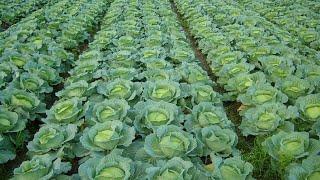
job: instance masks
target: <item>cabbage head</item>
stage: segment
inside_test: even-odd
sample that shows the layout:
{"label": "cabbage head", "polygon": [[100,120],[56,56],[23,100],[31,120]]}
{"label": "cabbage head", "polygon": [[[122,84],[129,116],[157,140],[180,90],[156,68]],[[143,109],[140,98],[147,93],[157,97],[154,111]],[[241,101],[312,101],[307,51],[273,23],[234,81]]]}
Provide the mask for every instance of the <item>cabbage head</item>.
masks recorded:
{"label": "cabbage head", "polygon": [[39,130],[34,136],[33,140],[28,143],[27,147],[29,151],[42,154],[45,153],[49,152],[51,150],[55,150],[59,148],[65,144],[63,143],[65,143],[75,138],[76,132],[77,134],[77,129],[76,125],[70,124],[71,125],[62,126],[51,124],[47,125],[45,125],[39,129]]}
{"label": "cabbage head", "polygon": [[80,139],[80,141],[85,148],[91,151],[105,151],[112,150],[118,146],[122,146],[126,147],[130,145],[135,137],[135,129],[119,121],[107,121],[103,123],[98,123],[95,125],[86,129]]}
{"label": "cabbage head", "polygon": [[192,134],[186,132],[181,129],[180,127],[172,125],[167,125],[159,127],[154,133],[153,133],[147,136],[146,135],[145,141],[144,148],[148,155],[149,155],[155,158],[163,159],[167,158],[168,159],[175,157],[182,157],[187,156],[193,153],[193,152],[197,146],[197,143],[195,139],[192,135]]}

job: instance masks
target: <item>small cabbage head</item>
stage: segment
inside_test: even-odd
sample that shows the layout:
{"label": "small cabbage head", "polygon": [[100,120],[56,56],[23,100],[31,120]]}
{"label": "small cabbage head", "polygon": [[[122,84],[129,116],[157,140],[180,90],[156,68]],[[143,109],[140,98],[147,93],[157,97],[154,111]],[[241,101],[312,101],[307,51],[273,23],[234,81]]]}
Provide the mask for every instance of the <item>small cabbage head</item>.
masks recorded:
{"label": "small cabbage head", "polygon": [[186,132],[181,129],[180,127],[172,125],[166,125],[158,128],[154,133],[147,136],[146,137],[145,141],[144,148],[148,155],[153,156],[151,157],[162,159],[166,158],[181,157],[186,156],[191,154],[197,146],[197,141],[193,138],[192,134]]}
{"label": "small cabbage head", "polygon": [[102,123],[98,123],[95,125],[86,129],[80,139],[80,141],[85,148],[91,151],[103,151],[112,150],[118,146],[122,146],[126,147],[130,145],[135,137],[135,129],[119,121],[109,121]]}
{"label": "small cabbage head", "polygon": [[125,121],[127,116],[128,110],[129,112],[130,107],[128,104],[128,102],[122,99],[112,99],[108,100],[105,100],[101,102],[90,102],[91,109],[90,107],[86,114],[86,119],[90,121],[93,121],[101,123],[114,120]]}
{"label": "small cabbage head", "polygon": [[214,176],[218,177],[218,179],[233,180],[244,180],[253,179],[252,177],[253,165],[248,162],[243,161],[240,156],[237,156],[223,160],[219,157],[215,157],[213,158],[214,162],[215,163],[213,163],[216,168],[214,170]]}
{"label": "small cabbage head", "polygon": [[152,167],[146,169],[147,175],[147,179],[164,180],[175,180],[190,179],[192,178],[192,174],[191,170],[193,166],[192,162],[183,160],[179,157],[173,157],[173,158],[167,161],[165,161],[161,160],[157,162],[156,166]]}
{"label": "small cabbage head", "polygon": [[244,61],[246,59],[242,59],[243,57],[243,53],[239,51],[229,51],[229,52],[221,54],[215,57],[211,57],[212,59],[211,65],[211,69],[216,73],[220,71],[224,65],[232,63],[236,63]]}
{"label": "small cabbage head", "polygon": [[296,100],[296,104],[294,105],[298,108],[300,115],[300,116],[303,120],[311,122],[315,122],[320,120],[320,95],[319,93],[317,94],[313,94],[301,97]]}
{"label": "small cabbage head", "polygon": [[223,128],[230,127],[232,124],[230,120],[227,117],[223,107],[219,106],[214,106],[212,103],[208,102],[202,102],[197,105],[193,107],[192,112],[187,118],[187,121],[185,122],[185,126],[188,131],[192,131],[192,130],[201,128],[206,127],[210,125],[217,125]]}
{"label": "small cabbage head", "polygon": [[116,99],[114,98],[124,99],[128,101],[132,100],[136,97],[139,96],[142,91],[142,88],[140,84],[139,83],[135,83],[130,81],[121,79],[118,79],[113,81],[104,83],[98,85],[97,89],[98,93],[103,95],[110,99]]}
{"label": "small cabbage head", "polygon": [[146,99],[150,99],[154,101],[162,101],[176,103],[178,99],[181,95],[181,91],[180,88],[179,83],[171,81],[157,81],[155,82],[146,82],[144,89],[143,96]]}
{"label": "small cabbage head", "polygon": [[120,152],[118,151],[112,151],[111,153],[103,157],[101,157],[97,156],[89,159],[82,164],[80,166],[78,171],[81,179],[100,180],[110,179],[111,180],[128,180],[130,176],[132,176],[134,172],[134,169],[132,160],[128,158],[122,157]]}
{"label": "small cabbage head", "polygon": [[48,123],[59,124],[63,124],[76,123],[80,120],[83,115],[84,111],[84,107],[82,106],[82,102],[79,98],[73,97],[75,98],[67,99],[62,99],[55,103],[51,108],[51,109],[46,112],[47,116],[47,118],[43,120],[44,122]]}
{"label": "small cabbage head", "polygon": [[61,82],[62,78],[59,76],[58,71],[53,68],[52,68],[48,66],[44,66],[46,65],[36,63],[32,61],[31,61],[27,63],[24,68],[25,68],[26,72],[27,70],[30,74],[34,74],[36,75],[40,78],[45,81],[50,85],[55,85]]}
{"label": "small cabbage head", "polygon": [[162,69],[147,69],[147,70],[143,72],[139,75],[140,79],[146,78],[147,81],[158,81],[165,80],[169,81],[170,80],[178,82],[181,78],[175,71],[174,69],[168,69],[170,70]]}
{"label": "small cabbage head", "polygon": [[199,83],[208,84],[212,84],[212,82],[207,74],[198,64],[194,63],[189,63],[183,62],[179,69],[178,68],[179,73],[184,81],[190,84]]}
{"label": "small cabbage head", "polygon": [[23,180],[42,179],[51,179],[51,178],[60,174],[68,172],[71,168],[71,164],[68,162],[62,162],[61,159],[53,157],[52,156],[48,154],[43,154],[45,155],[39,155],[35,156],[30,160],[22,162],[22,163],[19,168],[14,169],[14,175],[12,179],[13,180]]}
{"label": "small cabbage head", "polygon": [[36,110],[40,105],[40,101],[36,96],[34,93],[30,93],[26,91],[17,89],[6,88],[8,89],[3,90],[1,95],[0,96],[0,101],[1,99],[3,103],[14,108],[20,108],[28,112],[32,112],[32,110]]}
{"label": "small cabbage head", "polygon": [[85,96],[86,93],[89,88],[89,84],[85,81],[83,80],[79,80],[81,81],[75,82],[67,86],[62,90],[56,93],[56,97],[57,96],[61,98],[70,98],[77,97],[81,98],[81,97]]}
{"label": "small cabbage head", "polygon": [[107,70],[103,70],[101,74],[102,78],[110,81],[115,80],[120,78],[121,79],[129,80],[129,81],[133,80],[139,71],[137,69],[133,68],[119,67],[119,68]]}
{"label": "small cabbage head", "polygon": [[233,130],[229,129],[223,129],[219,126],[214,125],[212,126],[208,126],[201,129],[196,132],[197,138],[201,143],[198,145],[202,145],[201,150],[203,155],[206,156],[212,153],[216,154],[220,156],[227,157],[232,154],[235,150],[235,146],[237,145],[238,139],[237,135]]}
{"label": "small cabbage head", "polygon": [[247,89],[255,84],[264,83],[262,84],[266,83],[266,78],[263,72],[258,72],[254,73],[244,73],[232,78],[228,80],[226,85],[224,87],[230,94],[230,92],[236,95],[241,94],[245,93]]}
{"label": "small cabbage head", "polygon": [[26,124],[26,120],[24,119],[19,118],[19,116],[16,112],[12,111],[10,111],[6,108],[4,106],[0,106],[0,133],[13,132],[17,132],[21,131],[25,128]]}
{"label": "small cabbage head", "polygon": [[253,70],[255,66],[251,64],[245,63],[241,62],[243,63],[233,63],[224,65],[220,71],[216,74],[219,76],[218,83],[223,85],[227,84],[228,80],[241,74],[248,73],[252,70]]}
{"label": "small cabbage head", "polygon": [[26,73],[22,73],[19,78],[19,87],[22,89],[37,93],[45,93],[43,92],[49,93],[52,91],[52,87],[49,86],[48,83],[47,83],[36,75],[34,74]]}
{"label": "small cabbage head", "polygon": [[135,115],[135,119],[134,124],[137,130],[143,133],[149,132],[150,130],[155,129],[162,125],[177,124],[178,124],[183,121],[183,115],[179,107],[174,104],[169,103],[162,101],[157,102],[149,100],[149,101],[137,103],[134,107]]}
{"label": "small cabbage head", "polygon": [[75,138],[76,132],[77,134],[77,129],[76,125],[70,124],[71,125],[62,126],[50,124],[51,125],[46,125],[40,128],[38,132],[34,135],[34,139],[28,143],[27,147],[29,151],[37,153],[41,153],[41,154],[49,152],[51,150],[55,150],[59,148],[65,144],[67,142]]}
{"label": "small cabbage head", "polygon": [[192,84],[190,88],[191,101],[193,105],[200,104],[198,103],[205,102],[210,102],[216,104],[221,104],[221,102],[220,95],[216,92],[213,90],[212,86],[208,85],[200,84]]}

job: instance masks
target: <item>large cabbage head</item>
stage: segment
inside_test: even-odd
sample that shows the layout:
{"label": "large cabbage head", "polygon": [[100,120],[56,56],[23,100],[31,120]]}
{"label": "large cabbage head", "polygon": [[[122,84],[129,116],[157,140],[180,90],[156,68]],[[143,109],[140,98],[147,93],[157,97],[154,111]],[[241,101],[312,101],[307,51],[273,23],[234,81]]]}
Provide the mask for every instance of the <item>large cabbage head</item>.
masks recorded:
{"label": "large cabbage head", "polygon": [[192,97],[192,99],[191,101],[193,105],[200,104],[198,103],[205,102],[210,102],[215,104],[219,104],[221,103],[220,96],[218,93],[213,90],[212,86],[208,85],[198,84],[192,84],[190,88],[190,93]]}
{"label": "large cabbage head", "polygon": [[146,152],[151,156],[155,158],[171,158],[177,156],[177,157],[181,157],[186,156],[192,153],[193,150],[197,147],[197,143],[195,139],[193,138],[192,134],[186,132],[181,129],[180,127],[172,125],[165,125],[167,126],[162,126],[157,129],[156,130],[153,134],[151,134],[146,137],[144,147]]}
{"label": "large cabbage head", "polygon": [[273,56],[265,56],[260,58],[259,60],[262,65],[263,70],[269,75],[268,78],[270,78],[271,81],[275,82],[279,80],[281,81],[285,78],[292,74],[294,72],[295,68],[291,59],[283,58],[284,57],[275,56],[271,55]]}
{"label": "large cabbage head", "polygon": [[80,141],[85,148],[92,151],[104,151],[111,150],[119,146],[124,146],[126,147],[130,145],[135,137],[135,132],[134,128],[127,125],[119,121],[107,121],[103,123],[98,123],[95,125],[86,129],[80,139]]}

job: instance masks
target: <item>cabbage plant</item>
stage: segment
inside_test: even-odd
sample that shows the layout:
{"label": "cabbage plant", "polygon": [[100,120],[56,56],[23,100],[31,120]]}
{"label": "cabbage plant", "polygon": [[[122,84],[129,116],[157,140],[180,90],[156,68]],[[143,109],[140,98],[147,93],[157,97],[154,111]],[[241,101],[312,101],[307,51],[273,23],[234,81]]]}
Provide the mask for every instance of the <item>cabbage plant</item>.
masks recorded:
{"label": "cabbage plant", "polygon": [[89,88],[89,84],[85,81],[83,80],[79,80],[81,81],[75,82],[69,85],[64,87],[64,89],[56,93],[56,96],[66,98],[78,97],[80,98],[86,95],[87,92]]}
{"label": "cabbage plant", "polygon": [[27,147],[29,151],[39,154],[43,154],[48,152],[51,150],[56,150],[65,144],[65,143],[74,139],[77,132],[77,128],[76,125],[72,125],[72,124],[64,126],[55,125],[53,124],[48,124],[50,125],[45,125],[39,129],[39,130],[34,136],[33,140],[28,143]]}
{"label": "cabbage plant", "polygon": [[122,99],[111,99],[109,100],[107,99],[101,102],[93,102],[89,101],[89,107],[87,111],[86,112],[86,120],[91,121],[97,122],[98,123],[102,123],[108,121],[116,120],[123,121],[127,121],[127,114],[130,108],[127,101],[126,101]]}
{"label": "cabbage plant", "polygon": [[122,146],[126,147],[130,145],[135,137],[135,129],[119,121],[107,121],[103,123],[98,123],[95,125],[86,129],[80,139],[80,141],[85,148],[91,151],[105,151],[112,150],[117,147]]}
{"label": "cabbage plant", "polygon": [[254,73],[244,73],[229,79],[224,87],[228,92],[229,96],[235,96],[235,98],[240,94],[242,94],[246,92],[246,90],[255,84],[262,84],[266,83],[266,78],[263,72],[256,72]]}
{"label": "cabbage plant", "polygon": [[288,101],[288,97],[280,91],[269,84],[264,84],[258,83],[260,84],[255,84],[247,89],[246,93],[238,96],[237,100],[241,102],[242,104],[251,106],[260,105],[264,103],[271,102],[277,102],[284,103]]}
{"label": "cabbage plant", "polygon": [[45,122],[49,124],[64,124],[75,123],[79,123],[79,120],[83,117],[84,113],[84,107],[82,106],[82,102],[79,98],[75,97],[74,98],[68,99],[62,99],[56,102],[51,108],[51,109],[46,112],[47,116],[47,118],[43,120]]}
{"label": "cabbage plant", "polygon": [[7,162],[16,158],[16,148],[12,142],[11,141],[9,136],[7,136],[0,134],[0,164],[6,163]]}
{"label": "cabbage plant", "polygon": [[253,165],[248,162],[243,161],[240,156],[237,156],[223,160],[221,158],[217,157],[213,157],[214,164],[214,175],[217,179],[230,180],[251,180],[255,179],[252,177]]}
{"label": "cabbage plant", "polygon": [[165,125],[167,126],[162,126],[155,130],[155,132],[147,136],[146,135],[145,141],[144,148],[148,155],[152,156],[150,157],[161,159],[177,157],[182,157],[187,156],[192,154],[197,146],[197,144],[196,140],[192,135],[192,134],[186,132],[181,129],[180,127],[172,125]]}
{"label": "cabbage plant", "polygon": [[169,103],[162,101],[157,102],[149,100],[145,102],[140,102],[138,103],[134,106],[135,116],[134,124],[137,130],[142,133],[146,133],[156,129],[160,126],[165,125],[173,124],[177,125],[184,120],[184,117],[179,107],[174,104]]}
{"label": "cabbage plant", "polygon": [[285,126],[291,129],[291,128],[287,126],[292,126],[294,125],[290,122],[285,120],[296,119],[294,118],[298,117],[298,112],[296,108],[292,107],[287,107],[284,105],[280,103],[267,103],[251,108],[247,109],[243,114],[243,115],[240,127],[241,131],[244,136],[253,135],[261,135],[268,134],[274,132],[277,128]]}
{"label": "cabbage plant", "polygon": [[191,89],[181,89],[185,92],[190,92],[191,98],[191,102],[193,106],[202,102],[210,102],[220,106],[221,103],[220,94],[219,94],[213,90],[212,86],[208,85],[200,84],[191,84],[189,88]]}
{"label": "cabbage plant", "polygon": [[179,157],[173,157],[173,158],[167,161],[161,160],[157,161],[157,164],[153,167],[148,168],[146,169],[147,175],[147,179],[154,179],[161,180],[159,179],[176,180],[191,180],[193,175],[191,170],[192,170],[193,165],[190,161],[186,161],[182,159]]}
{"label": "cabbage plant", "polygon": [[185,122],[185,126],[188,131],[192,131],[192,130],[201,128],[206,127],[210,125],[217,125],[223,128],[230,127],[232,124],[230,120],[228,119],[224,110],[221,106],[216,106],[209,102],[202,102],[197,105],[193,107],[192,112],[187,118],[187,121]]}
{"label": "cabbage plant", "polygon": [[23,90],[15,89],[8,88],[1,92],[0,99],[4,105],[5,104],[6,104],[11,107],[24,110],[27,112],[37,111],[38,106],[40,106],[40,101],[37,96],[33,93],[29,93],[29,92]]}
{"label": "cabbage plant", "polygon": [[26,180],[39,179],[48,180],[60,174],[68,172],[71,168],[71,164],[68,162],[62,162],[60,158],[55,158],[54,156],[47,154],[43,154],[45,155],[39,155],[35,156],[30,160],[22,162],[22,163],[18,168],[14,169],[14,175],[12,179],[13,180]]}
{"label": "cabbage plant", "polygon": [[223,129],[219,126],[215,125],[210,125],[212,126],[207,126],[203,128],[196,131],[196,136],[199,142],[200,142],[198,146],[200,150],[202,155],[206,156],[212,153],[214,153],[220,156],[227,157],[232,154],[235,150],[235,146],[237,145],[238,139],[237,135],[233,130],[229,129]]}
{"label": "cabbage plant", "polygon": [[179,83],[172,81],[157,81],[153,82],[146,82],[145,85],[144,89],[143,96],[145,99],[149,99],[155,101],[163,101],[167,102],[176,103],[177,101],[181,96],[181,92]]}
{"label": "cabbage plant", "polygon": [[212,84],[212,82],[207,74],[207,72],[202,69],[198,64],[194,63],[187,63],[185,62],[181,64],[181,65],[178,69],[179,73],[184,81],[190,84],[196,83],[211,84]]}
{"label": "cabbage plant", "polygon": [[249,73],[250,71],[254,69],[255,66],[251,64],[245,63],[230,63],[232,64],[227,64],[222,67],[221,70],[216,74],[219,76],[218,83],[223,85],[227,84],[228,80],[232,78],[245,73]]}
{"label": "cabbage plant", "polygon": [[296,102],[295,106],[297,107],[300,113],[300,117],[304,120],[310,122],[315,122],[320,120],[320,94],[312,94],[310,95],[304,96],[297,99]]}
{"label": "cabbage plant", "polygon": [[24,129],[26,125],[26,119],[23,119],[21,116],[20,118],[17,112],[11,111],[7,108],[3,106],[0,106],[0,134],[10,132],[16,132],[20,131]]}
{"label": "cabbage plant", "polygon": [[302,158],[306,156],[311,155],[317,154],[320,148],[320,141],[315,139],[309,138],[309,133],[305,132],[287,132],[281,131],[276,134],[272,136],[267,138],[262,144],[262,145],[268,153],[275,161],[280,163],[281,164],[285,165],[292,160]]}
{"label": "cabbage plant", "polygon": [[122,155],[118,151],[114,151],[112,152],[106,156],[102,157],[99,156],[93,157],[87,160],[82,164],[80,166],[78,171],[81,179],[94,180],[102,180],[106,179],[121,180],[119,179],[128,180],[134,173],[134,168],[132,160],[128,158],[121,156]]}
{"label": "cabbage plant", "polygon": [[312,87],[310,83],[306,80],[301,79],[295,76],[289,76],[284,79],[280,81],[277,82],[275,87],[276,87],[289,97],[290,99],[295,100],[300,97],[304,95],[308,94],[312,91]]}
{"label": "cabbage plant", "polygon": [[302,161],[302,163],[294,163],[288,166],[286,173],[286,179],[294,180],[305,179],[312,180],[316,180],[320,178],[320,156],[318,155],[314,155],[316,156],[310,156]]}
{"label": "cabbage plant", "polygon": [[110,82],[106,82],[98,85],[97,90],[98,93],[103,95],[110,99],[121,98],[119,99],[124,99],[128,101],[132,100],[138,96],[139,96],[142,91],[142,88],[140,84],[139,83],[135,83],[127,80],[120,79],[116,79],[116,80]]}

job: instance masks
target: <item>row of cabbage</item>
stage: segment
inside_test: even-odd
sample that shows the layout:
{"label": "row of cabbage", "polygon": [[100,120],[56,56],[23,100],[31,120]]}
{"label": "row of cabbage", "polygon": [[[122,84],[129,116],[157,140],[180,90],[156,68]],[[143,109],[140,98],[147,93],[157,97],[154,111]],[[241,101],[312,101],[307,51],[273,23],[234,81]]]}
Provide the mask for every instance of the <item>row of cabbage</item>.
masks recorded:
{"label": "row of cabbage", "polygon": [[[213,16],[214,20],[219,22],[218,26],[222,25],[226,28],[230,27],[232,34],[240,33],[247,30],[242,29],[235,32],[236,28],[239,28],[237,24],[242,24],[252,32],[247,32],[253,37],[259,37],[259,39],[263,38],[270,46],[276,46],[272,49],[279,49],[280,53],[285,53],[287,56],[291,54],[292,58],[300,59],[303,61],[309,61],[319,64],[319,60],[320,56],[318,51],[307,46],[303,42],[303,41],[289,32],[285,28],[281,28],[277,25],[269,21],[254,11],[245,8],[235,1],[225,1],[228,3],[221,3],[228,6],[224,9],[216,10],[216,14]],[[253,38],[243,40],[247,44],[248,48],[252,48],[251,53],[256,52],[257,54],[266,53],[270,53],[270,48],[262,47],[256,48],[261,40],[257,42]],[[244,38],[243,36],[240,38]]]}
{"label": "row of cabbage", "polygon": [[[64,0],[46,8],[36,16],[32,14],[30,19],[17,24],[16,28],[10,29],[7,38],[4,38],[1,45],[0,70],[0,115],[1,119],[0,124],[0,146],[1,152],[0,159],[0,163],[6,162],[15,158],[15,149],[22,146],[31,136],[26,128],[26,124],[31,121],[38,120],[44,116],[46,109],[51,106],[48,102],[54,101],[53,93],[58,84],[62,83],[63,79],[62,75],[68,71],[73,63],[74,55],[68,48],[76,46],[84,40],[88,35],[94,25],[102,18],[101,15],[106,9],[109,3],[102,0],[90,1],[84,0],[80,1]],[[35,27],[29,29],[24,26],[30,26]]]}
{"label": "row of cabbage", "polygon": [[1,18],[0,24],[3,23],[7,25],[11,25],[16,23],[21,20],[20,19],[25,17],[34,11],[35,11],[41,8],[45,5],[49,5],[49,6],[59,1],[55,0],[8,0],[8,1],[4,1],[0,2],[0,20]]}
{"label": "row of cabbage", "polygon": [[[273,168],[278,170],[280,174],[287,178],[309,177],[314,178],[318,176],[316,168],[319,162],[319,150],[320,146],[319,135],[320,104],[319,83],[319,68],[317,56],[304,56],[297,50],[289,47],[277,33],[274,28],[269,28],[264,25],[269,22],[260,17],[254,16],[246,11],[228,2],[217,0],[202,0],[198,1],[176,0],[178,10],[185,18],[193,34],[198,40],[199,47],[206,56],[213,72],[218,76],[218,83],[223,86],[226,91],[224,95],[225,100],[236,100],[242,104],[239,110],[242,117],[242,121],[239,127],[244,136],[258,136],[263,145],[255,148],[264,148],[272,158]],[[287,169],[287,174],[284,174],[284,169]]]}
{"label": "row of cabbage", "polygon": [[[44,123],[28,144],[30,160],[23,162],[19,168],[15,169],[13,179],[22,179],[29,177],[47,179],[158,179],[224,179],[241,177],[250,178],[253,166],[242,160],[238,151],[235,147],[237,143],[237,136],[230,121],[227,117],[220,99],[220,95],[213,90],[214,83],[210,79],[206,72],[199,66],[187,39],[179,24],[169,1],[157,0],[115,0],[111,5],[102,22],[101,29],[95,36],[93,42],[89,44],[89,49],[80,56],[65,83],[64,89],[55,94],[60,98],[46,113],[46,117],[42,119]],[[76,159],[80,166],[78,170],[67,173],[72,167],[70,163]]]}
{"label": "row of cabbage", "polygon": [[[320,2],[316,1],[309,3],[305,1],[296,2],[294,1],[283,1],[285,2],[277,1],[255,1],[254,3],[247,1],[242,1],[238,4],[245,6],[249,9],[258,12],[262,16],[266,18],[272,22],[286,29],[291,33],[299,38],[303,43],[316,50],[320,50],[320,40],[319,42],[320,34],[320,17],[319,12]],[[314,11],[310,10],[314,8]]]}

